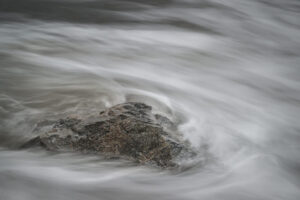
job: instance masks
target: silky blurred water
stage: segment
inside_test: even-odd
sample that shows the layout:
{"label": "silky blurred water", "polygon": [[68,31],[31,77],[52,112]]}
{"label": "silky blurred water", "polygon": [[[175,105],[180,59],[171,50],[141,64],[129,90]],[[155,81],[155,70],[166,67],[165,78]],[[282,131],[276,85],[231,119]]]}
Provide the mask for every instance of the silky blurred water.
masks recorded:
{"label": "silky blurred water", "polygon": [[[247,200],[299,200],[300,194],[300,1],[295,0],[100,0],[0,0],[0,200],[117,200],[149,200],[156,199],[167,200],[234,199]],[[155,112],[168,116],[179,124],[179,130],[199,152],[198,160],[181,160],[182,168],[176,171],[167,171],[145,166],[139,166],[124,160],[106,160],[101,157],[90,155],[49,153],[42,150],[17,150],[21,144],[39,133],[37,129],[48,123],[70,115],[85,115],[98,112],[107,107],[127,101],[140,101],[152,105]]]}

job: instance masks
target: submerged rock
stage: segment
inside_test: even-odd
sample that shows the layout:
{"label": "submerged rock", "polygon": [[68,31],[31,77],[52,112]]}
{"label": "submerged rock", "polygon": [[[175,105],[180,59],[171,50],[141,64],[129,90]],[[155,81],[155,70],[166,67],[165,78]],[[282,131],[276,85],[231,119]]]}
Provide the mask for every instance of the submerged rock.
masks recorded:
{"label": "submerged rock", "polygon": [[175,159],[181,155],[187,154],[192,155],[193,153],[188,144],[179,139],[175,134],[170,132],[175,125],[167,118],[157,114],[155,115],[151,113],[152,107],[142,103],[130,102],[117,105],[99,113],[99,116],[86,119],[68,118],[57,121],[49,131],[25,143],[22,147],[27,147],[40,146],[51,151],[72,151],[88,153],[99,153],[103,155],[117,157],[124,157],[142,163],[147,163],[156,165],[162,167],[171,167],[176,166]]}

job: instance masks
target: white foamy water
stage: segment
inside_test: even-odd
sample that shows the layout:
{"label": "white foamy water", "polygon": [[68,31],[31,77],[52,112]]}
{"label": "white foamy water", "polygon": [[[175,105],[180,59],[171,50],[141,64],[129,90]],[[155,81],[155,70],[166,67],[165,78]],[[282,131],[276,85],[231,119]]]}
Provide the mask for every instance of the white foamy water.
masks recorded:
{"label": "white foamy water", "polygon": [[[226,199],[257,200],[298,200],[300,196],[300,52],[300,3],[296,0],[259,1],[251,0],[208,0],[204,1],[188,0],[121,1],[39,0],[9,1],[4,0],[0,8],[0,199],[7,200],[94,200],[112,200],[116,199],[129,200],[167,199],[172,200]],[[167,116],[178,123],[180,132],[200,152],[197,160],[185,159],[181,161],[182,169],[177,171],[165,171],[120,160],[109,161],[93,155],[67,154],[55,154],[39,150],[17,150],[22,143],[37,135],[37,126],[71,115],[84,115],[98,112],[107,107],[127,101],[141,101],[153,106],[154,111]]]}

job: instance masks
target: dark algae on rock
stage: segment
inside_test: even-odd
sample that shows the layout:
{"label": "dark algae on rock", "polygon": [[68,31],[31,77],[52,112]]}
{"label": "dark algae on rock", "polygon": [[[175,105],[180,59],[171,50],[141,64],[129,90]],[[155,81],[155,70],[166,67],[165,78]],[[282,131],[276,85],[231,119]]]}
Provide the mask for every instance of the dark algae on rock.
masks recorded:
{"label": "dark algae on rock", "polygon": [[36,146],[40,146],[48,150],[61,152],[70,151],[88,153],[94,153],[108,156],[124,158],[136,161],[140,163],[150,164],[162,167],[176,167],[175,159],[184,154],[193,154],[193,152],[187,143],[184,142],[170,132],[175,125],[167,118],[157,114],[152,114],[152,107],[143,103],[133,102],[129,102],[114,106],[103,111],[97,116],[86,119],[68,118],[57,121],[53,126],[50,131],[42,134],[37,137],[32,139],[22,146],[26,148]]}

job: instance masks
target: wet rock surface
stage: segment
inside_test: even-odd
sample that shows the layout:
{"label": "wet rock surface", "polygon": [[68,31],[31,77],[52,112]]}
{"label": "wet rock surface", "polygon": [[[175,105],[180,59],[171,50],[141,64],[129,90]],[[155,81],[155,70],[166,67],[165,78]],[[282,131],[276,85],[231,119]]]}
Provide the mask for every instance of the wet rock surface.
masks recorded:
{"label": "wet rock surface", "polygon": [[168,118],[157,114],[151,114],[152,107],[142,103],[134,102],[130,102],[117,105],[100,112],[99,116],[93,117],[86,119],[70,118],[62,119],[54,123],[51,129],[37,137],[32,139],[23,145],[24,148],[39,146],[51,151],[71,151],[87,153],[94,153],[114,157],[124,158],[136,161],[142,163],[150,164],[162,167],[175,167],[177,165],[175,160],[183,156],[190,156],[194,154],[189,145],[171,131],[176,127]]}

